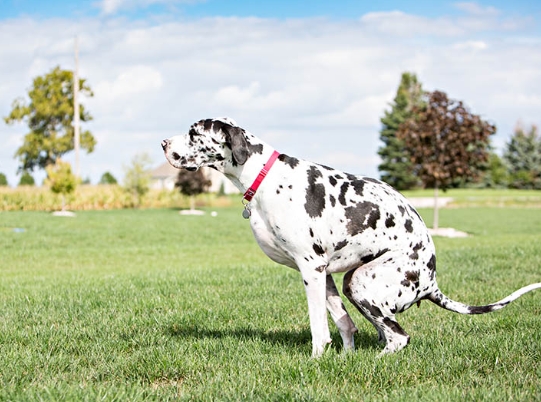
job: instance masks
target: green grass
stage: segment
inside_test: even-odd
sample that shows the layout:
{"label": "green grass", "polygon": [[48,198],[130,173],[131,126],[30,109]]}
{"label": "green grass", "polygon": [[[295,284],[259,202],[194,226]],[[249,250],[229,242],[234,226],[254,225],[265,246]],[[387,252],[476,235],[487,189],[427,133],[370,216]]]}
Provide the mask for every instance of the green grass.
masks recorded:
{"label": "green grass", "polygon": [[[412,337],[409,347],[395,355],[376,358],[381,349],[374,329],[348,304],[350,313],[360,330],[356,338],[357,352],[346,355],[341,354],[341,339],[332,324],[333,344],[321,359],[310,359],[311,344],[305,297],[300,276],[293,270],[273,264],[257,247],[239,207],[218,209],[218,217],[182,217],[174,210],[126,210],[78,213],[76,219],[56,218],[41,212],[0,212],[0,401],[69,400],[198,400],[424,401],[541,400],[541,291],[528,294],[500,312],[481,316],[463,316],[445,311],[427,302],[400,315],[399,320]],[[465,239],[435,239],[438,251],[438,279],[443,292],[461,301],[479,304],[496,301],[525,284],[541,281],[541,209],[466,208],[441,210],[440,226],[451,226],[474,235]],[[423,210],[423,214],[429,222],[431,210]]]}
{"label": "green grass", "polygon": [[[537,190],[494,189],[451,189],[444,192],[440,190],[439,197],[451,197],[453,200],[449,207],[518,207],[537,208],[541,207],[541,191]],[[402,192],[408,197],[433,197],[434,189],[424,189],[422,190],[412,190]]]}

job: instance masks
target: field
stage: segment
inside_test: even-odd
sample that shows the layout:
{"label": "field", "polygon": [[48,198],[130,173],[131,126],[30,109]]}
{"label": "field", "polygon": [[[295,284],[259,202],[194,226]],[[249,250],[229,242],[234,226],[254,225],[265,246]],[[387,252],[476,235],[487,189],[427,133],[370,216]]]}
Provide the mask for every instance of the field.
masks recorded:
{"label": "field", "polygon": [[[342,354],[340,335],[331,323],[333,344],[321,359],[310,359],[311,345],[305,296],[299,273],[268,261],[254,242],[247,222],[240,217],[241,206],[220,208],[216,217],[181,216],[173,209],[79,211],[76,218],[56,218],[45,212],[0,212],[0,401],[77,400],[136,401],[140,400],[381,401],[541,401],[541,291],[530,293],[499,312],[481,316],[464,316],[447,312],[426,301],[397,317],[411,337],[411,344],[398,354],[377,358],[382,346],[377,343],[377,333],[350,304],[346,304],[359,329],[356,353]],[[541,208],[449,208],[441,211],[440,223],[473,234],[468,239],[437,239],[439,285],[447,295],[472,305],[497,301],[523,285],[541,281]],[[420,211],[430,225],[431,210]]]}

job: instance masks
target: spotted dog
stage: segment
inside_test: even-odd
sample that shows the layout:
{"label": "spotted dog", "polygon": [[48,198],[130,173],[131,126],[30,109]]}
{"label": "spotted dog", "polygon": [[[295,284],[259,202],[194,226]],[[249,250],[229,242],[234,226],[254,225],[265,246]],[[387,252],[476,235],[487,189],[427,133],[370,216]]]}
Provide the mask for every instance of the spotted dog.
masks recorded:
{"label": "spotted dog", "polygon": [[451,300],[439,290],[436,279],[436,258],[434,244],[421,217],[404,197],[385,183],[368,177],[353,175],[325,166],[277,153],[272,147],[240,127],[230,118],[202,120],[192,125],[187,135],[176,136],[163,141],[162,145],[166,158],[174,167],[195,170],[205,165],[224,173],[245,194],[246,206],[244,216],[249,219],[255,237],[262,250],[274,261],[300,271],[306,291],[313,347],[312,356],[320,356],[331,341],[326,308],[338,328],[346,350],[354,350],[354,334],[358,330],[345,309],[331,274],[344,272],[343,293],[351,302],[377,329],[380,341],[385,343],[384,353],[395,352],[405,347],[410,339],[394,316],[425,299],[445,309],[464,314],[482,314],[500,309],[527,292],[541,287],[539,282],[522,288],[498,302],[483,306],[470,306]]}

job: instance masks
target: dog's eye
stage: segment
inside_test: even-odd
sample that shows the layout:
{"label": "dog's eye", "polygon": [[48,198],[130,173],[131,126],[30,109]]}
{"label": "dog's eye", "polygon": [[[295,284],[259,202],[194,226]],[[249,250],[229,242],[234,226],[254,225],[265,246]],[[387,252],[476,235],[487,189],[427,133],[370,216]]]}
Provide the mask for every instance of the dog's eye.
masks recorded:
{"label": "dog's eye", "polygon": [[172,153],[172,157],[174,160],[178,160],[180,159],[180,155],[178,153],[174,152]]}

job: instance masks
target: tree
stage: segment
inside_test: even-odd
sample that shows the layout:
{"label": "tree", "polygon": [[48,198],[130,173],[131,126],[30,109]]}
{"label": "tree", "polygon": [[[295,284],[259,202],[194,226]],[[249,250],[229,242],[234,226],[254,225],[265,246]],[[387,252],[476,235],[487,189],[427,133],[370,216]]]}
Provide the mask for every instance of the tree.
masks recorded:
{"label": "tree", "polygon": [[[36,168],[44,168],[53,164],[66,153],[74,149],[74,129],[72,125],[74,115],[73,94],[73,73],[56,67],[49,73],[34,79],[32,88],[27,92],[31,102],[26,104],[25,99],[19,98],[13,102],[11,114],[3,119],[8,124],[24,121],[31,131],[25,135],[23,145],[16,151],[15,156],[21,163],[19,170],[32,171]],[[93,151],[96,141],[89,131],[83,131],[80,136],[80,146],[89,153]],[[89,96],[93,96],[92,92],[84,79],[79,79],[79,93]],[[85,122],[93,119],[81,104],[80,107],[80,120]]]}
{"label": "tree", "polygon": [[416,75],[412,73],[405,72],[402,75],[400,84],[393,102],[390,111],[385,111],[384,115],[381,119],[382,127],[380,133],[380,140],[385,144],[377,150],[382,161],[378,168],[381,173],[381,179],[395,188],[399,190],[410,189],[418,184],[418,180],[413,171],[413,167],[402,140],[396,137],[396,133],[400,125],[406,120],[412,117],[413,107],[421,105],[423,91],[421,85],[418,81]]}
{"label": "tree", "polygon": [[131,166],[125,167],[124,189],[132,194],[134,200],[134,204],[137,208],[141,203],[141,198],[150,190],[150,171],[151,159],[147,153],[142,153],[135,155],[131,162]]}
{"label": "tree", "polygon": [[112,185],[118,183],[116,178],[109,172],[105,172],[101,177],[99,183],[100,184]]}
{"label": "tree", "polygon": [[21,186],[33,186],[35,185],[35,181],[33,177],[29,172],[25,171],[23,171],[18,185]]}
{"label": "tree", "polygon": [[8,183],[6,175],[2,173],[0,173],[0,186],[8,186]]}
{"label": "tree", "polygon": [[61,194],[62,198],[62,206],[61,210],[65,212],[66,200],[66,196],[74,192],[77,185],[77,177],[72,173],[71,166],[68,162],[65,162],[58,158],[57,158],[54,165],[49,165],[46,167],[47,177],[45,181],[45,184],[50,187],[51,191],[56,194]]}
{"label": "tree", "polygon": [[470,112],[466,106],[460,101],[449,99],[445,93],[440,91],[434,91],[426,95],[426,104],[421,106],[417,105],[413,107],[413,116],[401,124],[397,132],[397,137],[403,140],[413,165],[413,171],[421,180],[425,187],[434,187],[435,204],[434,211],[434,228],[438,229],[438,188],[445,190],[458,180],[467,181],[476,179],[482,170],[486,168],[489,157],[490,143],[490,135],[495,133],[496,127]]}
{"label": "tree", "polygon": [[528,133],[525,131],[521,124],[517,124],[514,134],[504,148],[503,158],[508,166],[510,177],[510,181],[509,186],[513,188],[532,189],[541,189],[541,140],[536,126],[532,125]]}
{"label": "tree", "polygon": [[507,167],[503,159],[499,157],[495,152],[491,152],[489,156],[488,164],[487,169],[483,174],[480,181],[480,186],[490,188],[504,188],[508,186],[509,182],[509,175]]}
{"label": "tree", "polygon": [[192,212],[195,208],[195,196],[202,193],[206,192],[210,186],[211,182],[200,169],[194,172],[191,172],[184,169],[180,169],[175,183],[175,187],[178,187],[181,193],[185,195],[190,197],[190,209]]}

